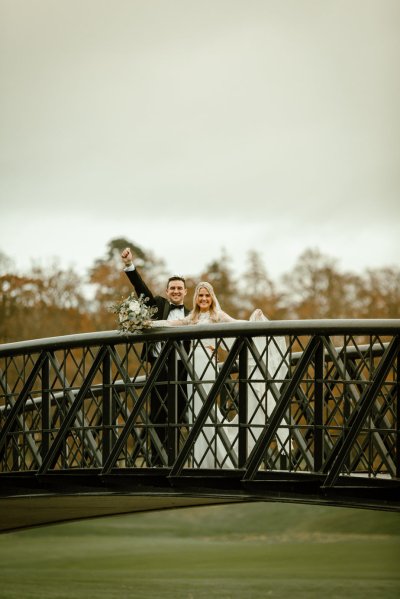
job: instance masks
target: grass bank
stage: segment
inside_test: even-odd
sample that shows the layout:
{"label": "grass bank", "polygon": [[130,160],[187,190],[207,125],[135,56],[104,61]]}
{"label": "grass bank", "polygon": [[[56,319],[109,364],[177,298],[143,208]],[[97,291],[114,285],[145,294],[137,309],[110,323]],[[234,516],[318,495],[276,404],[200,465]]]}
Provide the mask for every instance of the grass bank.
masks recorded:
{"label": "grass bank", "polygon": [[190,599],[269,598],[397,598],[400,593],[400,518],[398,514],[341,508],[270,503],[183,509],[90,520],[0,535],[0,597],[10,599],[65,599],[184,598]]}

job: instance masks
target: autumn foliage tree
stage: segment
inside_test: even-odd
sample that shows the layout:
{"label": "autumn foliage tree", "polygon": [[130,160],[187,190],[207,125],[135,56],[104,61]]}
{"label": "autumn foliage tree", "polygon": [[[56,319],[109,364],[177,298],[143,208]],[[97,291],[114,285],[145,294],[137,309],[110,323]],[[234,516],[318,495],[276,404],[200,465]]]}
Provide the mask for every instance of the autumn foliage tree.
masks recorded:
{"label": "autumn foliage tree", "polygon": [[400,269],[388,268],[368,270],[364,276],[351,273],[343,273],[338,270],[335,260],[317,250],[308,249],[300,256],[292,272],[285,274],[283,278],[285,287],[285,303],[291,318],[303,319],[318,318],[398,318],[400,313]]}
{"label": "autumn foliage tree", "polygon": [[[395,267],[368,270],[362,274],[340,271],[336,260],[315,249],[309,249],[300,255],[292,270],[284,274],[279,282],[271,281],[260,254],[254,251],[248,252],[244,273],[233,271],[231,258],[225,250],[205,267],[200,276],[191,274],[187,279],[188,291],[187,305],[191,307],[194,287],[199,280],[207,280],[213,284],[223,310],[238,318],[247,318],[254,308],[261,308],[270,319],[361,318],[400,318],[400,270]],[[63,270],[56,261],[46,268],[35,265],[26,274],[16,274],[12,261],[0,252],[0,343],[116,328],[115,314],[110,313],[111,304],[130,294],[133,289],[123,271],[120,253],[125,246],[131,247],[136,264],[154,293],[163,293],[168,276],[173,273],[166,272],[164,261],[127,239],[111,239],[106,248],[105,255],[97,259],[89,270],[87,278],[80,276],[72,269]]]}
{"label": "autumn foliage tree", "polygon": [[39,266],[34,266],[29,276],[22,276],[6,273],[0,276],[0,341],[4,343],[10,341],[64,335],[74,332],[85,332],[92,329],[92,323],[88,309],[88,304],[83,292],[82,280],[72,269],[64,270],[60,269],[55,263],[49,268],[45,269]]}
{"label": "autumn foliage tree", "polygon": [[160,287],[160,279],[162,275],[164,264],[162,260],[158,259],[150,252],[146,252],[130,240],[123,238],[117,238],[110,241],[107,246],[105,256],[96,260],[89,272],[89,282],[93,290],[93,298],[91,308],[93,322],[96,330],[106,330],[115,328],[115,316],[110,310],[112,304],[126,297],[132,292],[133,288],[128,279],[123,273],[123,265],[121,261],[121,253],[124,248],[130,247],[136,266],[140,267],[141,272],[150,288],[156,290]]}

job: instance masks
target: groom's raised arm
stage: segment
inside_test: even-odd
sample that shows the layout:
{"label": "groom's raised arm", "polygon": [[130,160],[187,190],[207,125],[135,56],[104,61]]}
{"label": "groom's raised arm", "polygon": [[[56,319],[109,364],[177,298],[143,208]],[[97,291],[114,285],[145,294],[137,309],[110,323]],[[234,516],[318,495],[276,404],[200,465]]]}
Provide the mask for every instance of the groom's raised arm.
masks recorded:
{"label": "groom's raised arm", "polygon": [[133,263],[133,257],[130,248],[125,248],[121,254],[121,257],[125,265],[125,269],[124,270],[134,288],[136,293],[138,297],[143,294],[144,296],[149,298],[150,305],[155,303],[154,295],[143,280],[141,276],[135,267]]}

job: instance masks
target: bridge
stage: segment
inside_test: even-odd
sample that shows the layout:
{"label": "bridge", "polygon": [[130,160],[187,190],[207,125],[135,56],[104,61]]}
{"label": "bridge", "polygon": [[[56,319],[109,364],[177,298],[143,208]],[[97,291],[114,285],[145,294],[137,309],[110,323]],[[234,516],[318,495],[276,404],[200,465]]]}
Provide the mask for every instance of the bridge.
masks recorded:
{"label": "bridge", "polygon": [[[400,444],[399,423],[400,401],[400,320],[312,320],[298,321],[241,322],[217,325],[156,329],[126,335],[113,331],[49,338],[0,345],[0,532],[46,523],[146,510],[233,502],[274,501],[308,503],[400,511]],[[157,342],[160,349],[157,359],[148,365],[149,350]]]}

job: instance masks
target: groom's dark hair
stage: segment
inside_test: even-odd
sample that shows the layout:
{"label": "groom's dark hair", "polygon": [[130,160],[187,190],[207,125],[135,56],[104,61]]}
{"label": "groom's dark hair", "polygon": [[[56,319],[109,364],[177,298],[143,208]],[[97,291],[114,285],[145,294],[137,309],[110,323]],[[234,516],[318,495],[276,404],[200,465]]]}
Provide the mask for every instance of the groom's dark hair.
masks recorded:
{"label": "groom's dark hair", "polygon": [[170,277],[167,282],[167,289],[171,281],[179,280],[183,282],[185,289],[186,287],[186,283],[185,279],[181,276],[177,275]]}

